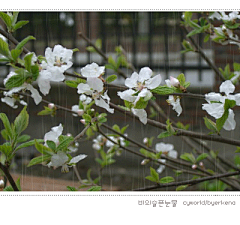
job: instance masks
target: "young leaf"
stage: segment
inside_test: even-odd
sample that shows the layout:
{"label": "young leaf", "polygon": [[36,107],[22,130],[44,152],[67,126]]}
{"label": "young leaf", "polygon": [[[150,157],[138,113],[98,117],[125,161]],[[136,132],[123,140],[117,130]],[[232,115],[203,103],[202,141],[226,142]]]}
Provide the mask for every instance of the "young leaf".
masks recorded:
{"label": "young leaf", "polygon": [[13,32],[20,28],[29,23],[29,21],[19,21],[13,26],[12,30],[13,28]]}
{"label": "young leaf", "polygon": [[42,142],[44,141],[41,139],[36,139],[38,140],[33,140],[20,144],[15,150],[15,151],[19,150],[23,148],[29,147],[35,145],[35,142],[39,142],[37,143]]}
{"label": "young leaf", "polygon": [[174,178],[170,176],[167,176],[162,178],[158,181],[163,184],[164,183],[170,183],[175,181],[175,179]]}
{"label": "young leaf", "polygon": [[36,38],[32,36],[29,36],[24,39],[19,43],[18,44],[15,49],[22,49],[26,43],[30,40],[35,40]]}
{"label": "young leaf", "polygon": [[5,128],[5,135],[6,135],[11,139],[13,136],[14,135],[13,132],[12,128],[7,116],[5,115],[7,114],[1,113],[0,114],[0,118],[2,121]]}
{"label": "young leaf", "polygon": [[222,116],[222,117],[216,120],[216,126],[218,131],[220,131],[224,125],[227,119],[229,114],[229,110],[226,110]]}
{"label": "young leaf", "polygon": [[150,171],[151,177],[153,177],[153,180],[154,178],[156,182],[159,182],[159,175],[154,168],[150,167]]}
{"label": "young leaf", "polygon": [[181,185],[177,187],[176,190],[177,191],[181,191],[187,188],[189,185]]}
{"label": "young leaf", "polygon": [[26,129],[28,125],[29,121],[29,116],[26,110],[26,106],[25,106],[18,116],[15,119],[14,124],[15,130],[18,135]]}
{"label": "young leaf", "polygon": [[194,155],[191,153],[184,153],[179,157],[182,159],[190,162],[194,164],[196,161]]}
{"label": "young leaf", "polygon": [[11,17],[7,14],[2,12],[0,12],[0,16],[2,20],[3,20],[6,25],[8,29],[9,30],[10,30],[12,25],[12,21]]}
{"label": "young leaf", "polygon": [[108,83],[110,83],[117,79],[117,75],[111,75],[109,76],[104,80]]}
{"label": "young leaf", "polygon": [[8,44],[1,38],[0,39],[0,54],[1,54],[6,57],[9,58],[10,56],[10,52]]}
{"label": "young leaf", "polygon": [[197,157],[196,162],[197,162],[201,161],[209,156],[207,153],[203,153]]}
{"label": "young leaf", "polygon": [[36,157],[31,160],[27,166],[28,167],[38,164],[40,164],[51,159],[51,155],[41,155],[43,156]]}
{"label": "young leaf", "polygon": [[100,186],[94,186],[90,188],[86,191],[101,191],[102,187]]}

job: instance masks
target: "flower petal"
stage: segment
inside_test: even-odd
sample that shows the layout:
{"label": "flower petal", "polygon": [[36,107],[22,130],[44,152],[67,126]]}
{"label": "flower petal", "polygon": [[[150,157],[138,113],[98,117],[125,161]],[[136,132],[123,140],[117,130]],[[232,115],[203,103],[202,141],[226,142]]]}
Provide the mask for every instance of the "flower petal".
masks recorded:
{"label": "flower petal", "polygon": [[171,144],[166,144],[162,142],[158,143],[155,145],[155,149],[157,152],[161,152],[159,151],[164,152],[168,152],[173,150],[174,148],[175,147]]}
{"label": "flower petal", "polygon": [[202,109],[207,111],[208,114],[212,116],[216,119],[217,119],[221,118],[224,112],[224,104],[220,103],[213,103],[209,104],[203,104]]}
{"label": "flower petal", "polygon": [[117,92],[117,94],[120,98],[129,102],[134,102],[136,100],[137,96],[133,96],[133,94],[134,94],[137,92],[132,89],[127,89],[129,90],[126,90],[122,92]]}
{"label": "flower petal", "polygon": [[68,161],[68,156],[66,155],[67,154],[61,151],[58,151],[56,155],[55,153],[51,158],[51,162],[52,162],[51,166],[56,167],[56,168],[63,165],[64,164]]}
{"label": "flower petal", "polygon": [[103,89],[103,81],[100,79],[96,77],[88,77],[87,79],[87,83],[91,89],[98,91],[96,92],[101,92]]}
{"label": "flower petal", "polygon": [[141,69],[139,73],[138,80],[138,81],[142,83],[147,80],[151,78],[152,74],[152,70],[148,67],[145,67]]}
{"label": "flower petal", "polygon": [[31,92],[31,96],[34,100],[35,104],[38,105],[42,100],[42,98],[39,93],[37,89],[33,88],[34,87],[30,84],[27,84],[26,88]]}
{"label": "flower petal", "polygon": [[221,84],[219,88],[220,92],[225,92],[226,96],[227,95],[234,92],[235,88],[235,87],[231,81],[229,80],[227,80]]}
{"label": "flower petal", "polygon": [[130,88],[134,88],[137,87],[138,83],[137,85],[138,77],[138,75],[135,71],[131,76],[130,78],[126,78],[125,83],[126,86]]}
{"label": "flower petal", "polygon": [[98,64],[94,63],[90,64],[89,64],[85,66],[85,67],[81,69],[81,72],[82,76],[87,77],[99,77],[103,72],[104,74],[105,68],[104,66],[99,67]]}
{"label": "flower petal", "polygon": [[133,114],[137,116],[138,118],[139,116],[139,120],[144,124],[147,124],[147,112],[143,109],[136,109],[132,108],[131,111],[132,109]]}
{"label": "flower petal", "polygon": [[80,155],[74,157],[70,160],[69,164],[73,163],[77,163],[81,160],[82,160],[88,156],[84,154],[80,154]]}
{"label": "flower petal", "polygon": [[77,93],[79,94],[83,94],[84,93],[88,95],[92,95],[92,92],[89,85],[88,84],[80,83],[79,85],[78,83],[77,89],[78,89]]}
{"label": "flower petal", "polygon": [[153,89],[159,86],[161,82],[162,79],[160,75],[157,75],[152,78],[148,79],[145,83],[145,87],[147,87],[149,89]]}
{"label": "flower petal", "polygon": [[101,97],[99,99],[95,99],[95,103],[96,105],[105,109],[109,112],[112,113],[114,113],[114,109],[111,109],[108,103]]}
{"label": "flower petal", "polygon": [[225,122],[223,127],[224,129],[229,131],[230,130],[234,130],[236,126],[236,121],[234,119],[235,114],[234,114],[233,110],[229,109],[229,114],[227,120]]}

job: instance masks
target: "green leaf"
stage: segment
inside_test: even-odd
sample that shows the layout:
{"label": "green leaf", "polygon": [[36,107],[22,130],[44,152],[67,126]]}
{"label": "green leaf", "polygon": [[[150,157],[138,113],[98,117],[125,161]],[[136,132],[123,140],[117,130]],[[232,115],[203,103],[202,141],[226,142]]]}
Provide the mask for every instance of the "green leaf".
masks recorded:
{"label": "green leaf", "polygon": [[56,149],[56,143],[52,141],[48,140],[46,142],[49,148],[51,148],[54,152]]}
{"label": "green leaf", "polygon": [[156,182],[159,182],[159,175],[154,168],[150,167],[150,173],[153,178],[153,180],[154,178]]}
{"label": "green leaf", "polygon": [[24,39],[19,43],[18,44],[15,49],[22,49],[26,43],[30,40],[35,40],[35,37],[31,36],[29,36]]}
{"label": "green leaf", "polygon": [[100,186],[94,186],[90,188],[86,191],[101,191],[102,187]]}
{"label": "green leaf", "polygon": [[196,162],[197,162],[201,161],[209,156],[207,153],[203,153],[197,157]]}
{"label": "green leaf", "polygon": [[89,115],[85,113],[85,114],[82,115],[82,117],[85,121],[86,123],[90,123],[92,119],[93,118]]}
{"label": "green leaf", "polygon": [[69,136],[61,136],[64,137],[63,140],[62,139],[56,149],[57,153],[59,151],[66,151],[69,145],[74,139],[73,137]]}
{"label": "green leaf", "polygon": [[143,109],[147,107],[148,103],[148,101],[146,101],[145,102],[144,97],[140,97],[140,98],[137,102],[134,107],[136,109]]}
{"label": "green leaf", "polygon": [[54,151],[50,148],[44,145],[40,144],[38,140],[35,140],[35,147],[37,150],[39,152],[44,155],[53,155],[54,153]]}
{"label": "green leaf", "polygon": [[30,138],[30,136],[28,135],[24,135],[26,134],[19,136],[17,139],[17,143],[24,142],[28,141]]}
{"label": "green leaf", "polygon": [[227,119],[229,114],[229,110],[226,110],[221,118],[217,119],[216,122],[216,126],[218,131],[220,131],[224,125]]}
{"label": "green leaf", "polygon": [[17,62],[18,57],[19,57],[22,52],[22,50],[20,49],[15,49],[11,50],[11,55],[14,61]]}
{"label": "green leaf", "polygon": [[5,128],[5,135],[6,135],[11,139],[13,138],[14,134],[10,123],[7,116],[5,115],[7,114],[1,113],[0,114],[0,118],[2,121]]}
{"label": "green leaf", "polygon": [[102,40],[101,39],[97,39],[95,43],[95,46],[99,49],[103,48],[102,47]]}
{"label": "green leaf", "polygon": [[14,124],[15,130],[18,135],[20,135],[20,133],[24,131],[28,126],[29,120],[29,116],[26,110],[26,106],[25,106],[18,116],[15,119]]}
{"label": "green leaf", "polygon": [[151,90],[152,93],[155,93],[161,95],[166,95],[174,93],[178,92],[176,91],[178,90],[174,87],[162,86],[160,86],[156,88]]}
{"label": "green leaf", "polygon": [[165,132],[160,133],[157,138],[159,138],[159,139],[171,136],[173,135],[167,131],[163,131]]}
{"label": "green leaf", "polygon": [[67,186],[68,191],[77,191],[77,189],[75,187]]}
{"label": "green leaf", "polygon": [[216,123],[213,122],[213,121],[206,117],[204,117],[204,122],[206,126],[208,129],[213,131],[217,133],[218,133],[218,129],[217,128]]}
{"label": "green leaf", "polygon": [[105,80],[105,82],[110,83],[117,79],[117,75],[112,75],[108,76]]}
{"label": "green leaf", "polygon": [[10,52],[8,44],[1,38],[0,39],[0,54],[1,54],[6,57],[9,58],[10,56]]}
{"label": "green leaf", "polygon": [[225,111],[229,109],[234,107],[236,105],[236,101],[235,100],[225,99],[224,108]]}
{"label": "green leaf", "polygon": [[43,156],[36,157],[31,160],[27,166],[28,167],[38,164],[40,164],[51,159],[51,155],[41,155]]}
{"label": "green leaf", "polygon": [[86,83],[86,80],[79,78],[75,79],[77,80],[66,80],[65,83],[66,85],[73,88],[77,88],[77,86],[81,83]]}
{"label": "green leaf", "polygon": [[12,146],[8,143],[10,142],[6,143],[2,144],[4,145],[0,145],[0,153],[1,151],[4,155],[5,154],[6,157],[10,156],[12,152]]}
{"label": "green leaf", "polygon": [[3,20],[6,25],[8,29],[9,30],[10,30],[12,25],[12,21],[11,17],[7,14],[2,12],[0,12],[0,16],[2,20]]}
{"label": "green leaf", "polygon": [[41,116],[46,115],[51,115],[53,113],[53,109],[51,109],[48,107],[44,106],[44,110],[40,111],[37,115],[43,115]]}
{"label": "green leaf", "polygon": [[189,185],[181,185],[177,187],[176,190],[177,191],[181,191],[187,188]]}
{"label": "green leaf", "polygon": [[175,181],[175,179],[174,178],[170,176],[167,176],[162,178],[158,181],[163,184],[164,183],[170,183]]}
{"label": "green leaf", "polygon": [[29,147],[35,145],[35,142],[39,142],[37,143],[42,142],[44,141],[42,139],[38,139],[36,140],[32,140],[21,144],[14,150],[16,151],[23,148]]}
{"label": "green leaf", "polygon": [[13,28],[13,32],[20,28],[29,23],[29,21],[19,21],[13,26],[12,30]]}
{"label": "green leaf", "polygon": [[182,159],[186,161],[188,161],[194,164],[195,162],[196,164],[196,160],[193,154],[191,153],[184,153],[179,157]]}
{"label": "green leaf", "polygon": [[11,17],[12,23],[11,25],[14,26],[16,24],[19,12],[13,12],[12,15],[12,19]]}
{"label": "green leaf", "polygon": [[16,75],[13,76],[8,79],[5,85],[6,88],[10,89],[14,87],[18,87],[22,85],[30,76],[31,78],[31,74],[29,72],[22,68],[15,70]]}
{"label": "green leaf", "polygon": [[180,85],[184,86],[185,82],[185,75],[182,73],[178,75],[177,78],[179,81]]}

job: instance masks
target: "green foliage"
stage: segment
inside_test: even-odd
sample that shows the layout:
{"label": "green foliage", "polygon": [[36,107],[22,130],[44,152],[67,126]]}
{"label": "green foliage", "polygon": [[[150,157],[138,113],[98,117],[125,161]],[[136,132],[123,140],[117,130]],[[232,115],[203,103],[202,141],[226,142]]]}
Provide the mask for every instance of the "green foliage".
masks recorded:
{"label": "green foliage", "polygon": [[109,76],[105,79],[106,84],[107,83],[110,83],[117,79],[117,75],[111,75]]}
{"label": "green foliage", "polygon": [[159,183],[159,179],[160,181],[159,176],[159,175],[154,168],[150,167],[150,176],[145,177],[146,179],[151,181],[154,182]]}
{"label": "green foliage", "polygon": [[18,21],[17,23],[18,12],[8,13],[6,13],[0,12],[0,16],[3,21],[7,27],[8,31],[9,32],[11,33],[16,31],[18,29],[22,27],[28,23],[30,21]]}
{"label": "green foliage", "polygon": [[202,118],[204,119],[204,122],[206,126],[206,127],[210,130],[212,131],[208,134],[216,133],[220,133],[219,132],[217,128],[216,123],[213,122],[213,121],[206,117]]}
{"label": "green foliage", "polygon": [[196,162],[196,160],[193,154],[191,153],[183,153],[180,157],[180,158],[193,164],[197,163]]}

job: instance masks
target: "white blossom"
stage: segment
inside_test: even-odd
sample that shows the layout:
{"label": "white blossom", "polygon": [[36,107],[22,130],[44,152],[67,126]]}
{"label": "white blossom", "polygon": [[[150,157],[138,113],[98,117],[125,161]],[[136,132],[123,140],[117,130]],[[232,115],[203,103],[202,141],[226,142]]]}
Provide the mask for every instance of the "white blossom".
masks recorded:
{"label": "white blossom", "polygon": [[[174,109],[177,113],[177,117],[178,115],[179,117],[182,112],[182,108],[180,102],[180,97],[178,96],[169,95],[168,99],[167,100],[168,103],[173,106],[173,111]],[[178,80],[179,79],[173,78],[175,77],[170,76],[170,79],[166,79],[165,82],[168,87],[174,86],[172,87],[178,87],[180,84]]]}
{"label": "white blossom", "polygon": [[[77,89],[78,94],[81,94],[80,98],[85,99],[85,96],[91,96],[91,97],[95,102],[96,105],[107,110],[108,112],[113,113],[115,109],[111,109],[109,105],[110,99],[107,93],[107,91],[104,92],[103,85],[103,81],[99,78],[98,77],[100,73],[103,70],[98,68],[97,68],[94,66],[88,66],[84,72],[82,73],[89,76],[87,79],[87,83],[80,83],[77,87],[78,91]],[[93,72],[90,71],[93,70]],[[83,96],[81,95],[84,94]]]}
{"label": "white blossom", "polygon": [[[203,104],[202,109],[207,111],[208,114],[212,116],[216,119],[218,119],[222,117],[225,111],[224,108],[224,104],[226,99],[233,100],[236,102],[236,105],[240,106],[240,94],[238,94],[232,95],[233,91],[234,93],[235,87],[229,79],[221,84],[219,88],[220,92],[222,92],[226,94],[224,95],[219,94],[221,93],[216,93],[212,92],[205,95],[205,98],[208,103]],[[236,126],[236,123],[234,119],[234,115],[235,115],[232,109],[228,109],[229,114],[227,119],[223,126],[224,130],[234,130]]]}
{"label": "white blossom", "polygon": [[[172,158],[175,158],[176,159],[178,154],[176,150],[174,150],[174,146],[171,144],[166,144],[162,142],[161,143],[157,143],[155,146],[155,150],[158,152],[162,152],[162,154],[164,154]],[[165,168],[165,165],[160,165],[158,169],[157,170],[158,173],[162,173]],[[164,163],[167,161],[165,159],[161,159],[158,161],[162,161],[160,162]]]}

